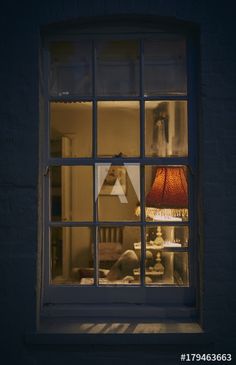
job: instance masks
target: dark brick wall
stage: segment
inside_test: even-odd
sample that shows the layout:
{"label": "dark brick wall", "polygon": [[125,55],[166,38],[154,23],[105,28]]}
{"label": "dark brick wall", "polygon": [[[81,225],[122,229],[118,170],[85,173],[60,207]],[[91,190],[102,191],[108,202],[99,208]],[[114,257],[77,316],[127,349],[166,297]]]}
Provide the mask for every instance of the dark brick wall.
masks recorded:
{"label": "dark brick wall", "polygon": [[[1,351],[0,358],[2,364],[48,364],[67,365],[74,364],[135,363],[179,364],[178,355],[180,351],[195,352],[232,352],[236,341],[235,321],[236,317],[235,280],[234,272],[236,248],[235,234],[236,162],[236,103],[235,96],[236,74],[235,23],[233,8],[234,1],[186,0],[118,0],[24,1],[6,1],[1,6],[0,71],[0,122],[1,126],[0,141],[0,279],[0,302],[1,344],[8,357],[4,359]],[[196,23],[200,30],[200,84],[199,105],[201,178],[203,183],[201,192],[203,204],[202,216],[204,223],[203,229],[204,245],[201,250],[204,257],[203,272],[204,292],[202,313],[205,329],[211,333],[214,343],[210,346],[196,345],[192,347],[154,346],[78,346],[74,347],[62,346],[29,346],[24,343],[24,333],[35,331],[36,305],[36,279],[38,187],[38,142],[39,138],[38,65],[40,34],[40,28],[48,24],[83,17],[122,15],[157,15]]]}

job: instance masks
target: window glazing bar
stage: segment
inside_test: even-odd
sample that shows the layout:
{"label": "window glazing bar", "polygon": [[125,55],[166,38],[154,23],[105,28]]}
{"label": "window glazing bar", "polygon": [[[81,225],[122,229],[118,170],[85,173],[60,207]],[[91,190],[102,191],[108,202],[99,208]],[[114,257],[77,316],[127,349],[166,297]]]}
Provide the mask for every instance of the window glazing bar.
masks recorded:
{"label": "window glazing bar", "polygon": [[[145,244],[146,246],[145,237],[145,226],[142,224],[145,220],[145,184],[144,167],[142,164],[140,167],[140,195],[141,217],[141,246],[140,269],[140,277],[141,285],[145,287],[145,267],[146,255]],[[143,98],[144,92],[143,67],[144,63],[143,42],[141,39],[139,43],[140,47],[140,98],[141,96],[140,105],[140,154],[142,160],[145,156],[145,103]]]}
{"label": "window glazing bar", "polygon": [[67,222],[61,221],[54,221],[47,223],[52,227],[84,227],[91,226],[104,227],[115,226],[119,227],[120,226],[153,226],[184,226],[189,225],[189,221],[182,221],[184,222],[176,221],[166,221],[168,222],[163,221],[157,222],[159,221],[152,222],[154,221],[146,221],[148,222],[142,221],[110,221],[95,221],[97,222],[89,221],[65,221]]}
{"label": "window glazing bar", "polygon": [[[93,122],[92,120],[93,129],[92,136],[93,134],[92,145],[92,154],[95,159],[97,152],[97,113],[96,90],[96,44],[94,40],[92,44],[93,45],[92,54],[92,68],[93,72],[92,77],[92,93],[94,98],[93,103]],[[93,230],[93,238],[92,242],[93,248],[93,254],[94,276],[94,285],[98,287],[99,273],[99,268],[98,235],[98,231],[96,225]],[[97,197],[97,169],[96,165],[93,165],[93,221],[96,222],[98,214]]]}
{"label": "window glazing bar", "polygon": [[145,218],[145,183],[144,166],[141,166],[140,180],[140,184],[141,196],[140,194],[141,202],[140,201],[141,209],[141,256],[140,269],[140,273],[141,285],[145,287],[145,268],[146,254],[146,250],[145,248],[146,244],[145,225],[144,226]]}
{"label": "window glazing bar", "polygon": [[83,165],[104,164],[109,163],[113,165],[121,165],[133,163],[136,164],[140,163],[140,165],[158,165],[162,166],[169,165],[185,165],[192,168],[187,157],[180,157],[176,158],[168,157],[160,158],[162,157],[148,157],[140,158],[136,157],[118,158],[120,157],[115,158],[110,157],[102,158],[99,157],[95,158],[49,158],[49,165],[54,166],[69,165],[67,166],[76,165]]}
{"label": "window glazing bar", "polygon": [[82,97],[79,95],[72,94],[74,95],[62,96],[49,96],[49,101],[52,102],[77,102],[100,101],[138,101],[143,100],[145,101],[152,100],[156,101],[161,100],[174,100],[172,101],[179,100],[188,100],[188,96],[186,95],[179,95],[175,94],[171,95],[153,95],[147,96],[149,95],[133,96],[128,95],[126,96],[124,95],[120,96],[118,95],[100,96],[95,97],[87,96]]}
{"label": "window glazing bar", "polygon": [[[50,105],[48,101],[49,99],[49,81],[48,77],[50,69],[50,59],[49,50],[47,46],[43,53],[43,59],[45,70],[43,78],[44,90],[44,117],[46,122],[44,125],[43,133],[44,137],[43,160],[43,168],[44,172],[43,181],[43,215],[44,219],[43,240],[43,250],[45,257],[43,261],[44,262],[43,275],[43,284],[46,288],[49,285],[51,276],[51,267],[50,263],[51,257],[51,239],[49,223],[50,219],[50,212],[51,208],[50,201],[51,203],[50,194],[50,172],[48,168],[49,165],[48,162],[50,154]],[[47,172],[45,175],[45,170]]]}

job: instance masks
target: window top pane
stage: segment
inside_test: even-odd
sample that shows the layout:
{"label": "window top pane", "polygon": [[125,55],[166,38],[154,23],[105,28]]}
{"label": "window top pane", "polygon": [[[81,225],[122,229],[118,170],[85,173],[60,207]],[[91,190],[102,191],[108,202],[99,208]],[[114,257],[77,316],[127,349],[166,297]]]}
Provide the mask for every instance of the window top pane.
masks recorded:
{"label": "window top pane", "polygon": [[185,95],[187,91],[186,55],[186,42],[184,37],[173,37],[168,35],[149,40],[144,40],[144,91],[145,95],[158,95],[162,94],[171,95]]}
{"label": "window top pane", "polygon": [[139,42],[135,40],[114,40],[112,41],[103,41],[97,42],[97,93],[99,96],[108,95],[139,95]]}
{"label": "window top pane", "polygon": [[51,96],[64,96],[73,95],[88,96],[92,95],[92,41],[81,41],[83,40],[75,42],[66,41],[64,42],[52,42],[50,45],[50,70],[49,91]]}

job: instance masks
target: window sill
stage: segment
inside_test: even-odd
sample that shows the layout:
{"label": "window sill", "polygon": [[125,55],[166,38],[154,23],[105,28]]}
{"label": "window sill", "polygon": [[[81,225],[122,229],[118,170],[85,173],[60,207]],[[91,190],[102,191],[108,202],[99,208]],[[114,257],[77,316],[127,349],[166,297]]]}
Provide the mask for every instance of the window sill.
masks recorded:
{"label": "window sill", "polygon": [[210,340],[208,334],[204,333],[199,324],[194,322],[188,323],[183,322],[179,323],[171,321],[163,323],[159,322],[123,321],[121,322],[107,321],[94,322],[90,321],[76,321],[72,319],[53,318],[44,320],[40,327],[38,332],[33,334],[27,334],[25,339],[28,344],[39,345],[54,345],[98,344],[160,344],[209,344]]}

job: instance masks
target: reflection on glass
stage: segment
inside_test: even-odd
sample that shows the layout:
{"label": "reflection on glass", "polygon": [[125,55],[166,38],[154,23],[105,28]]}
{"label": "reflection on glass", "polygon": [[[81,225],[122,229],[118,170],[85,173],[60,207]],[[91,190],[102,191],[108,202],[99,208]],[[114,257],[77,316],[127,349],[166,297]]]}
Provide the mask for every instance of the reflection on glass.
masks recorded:
{"label": "reflection on glass", "polygon": [[140,154],[140,148],[139,109],[139,102],[135,101],[106,101],[102,102],[98,102],[98,155],[101,157],[138,157]]}
{"label": "reflection on glass", "polygon": [[[188,221],[188,183],[187,168],[184,166],[145,166],[145,184],[146,206],[145,210],[146,216],[146,220],[151,221]],[[140,208],[138,208],[135,213],[140,216]]]}
{"label": "reflection on glass", "polygon": [[99,284],[104,285],[136,285],[140,283],[140,278],[135,275],[135,270],[140,272],[140,259],[134,249],[134,243],[140,241],[141,237],[139,227],[133,227],[125,226],[121,227],[115,226],[106,226],[98,228],[98,245],[99,267]]}
{"label": "reflection on glass", "polygon": [[134,221],[138,219],[137,215],[135,215],[135,210],[140,200],[140,166],[133,164],[126,164],[123,166],[117,166],[109,164],[101,164],[96,166],[97,184],[96,188],[98,196],[98,219],[101,221]]}
{"label": "reflection on glass", "polygon": [[92,102],[75,102],[73,103],[55,102],[50,103],[50,151],[51,157],[90,157],[92,153]]}
{"label": "reflection on glass", "polygon": [[92,92],[92,49],[91,42],[87,40],[86,41],[74,42],[53,42],[50,46],[50,78],[49,85],[50,95],[55,96],[63,96],[74,95],[89,96]]}
{"label": "reflection on glass", "polygon": [[117,40],[113,41],[101,41],[97,43],[97,95],[138,95],[139,80],[138,59],[139,58],[138,41],[128,40]]}
{"label": "reflection on glass", "polygon": [[187,116],[187,101],[147,101],[145,104],[145,150],[146,156],[159,157],[184,157],[188,155],[188,139]]}
{"label": "reflection on glass", "polygon": [[65,221],[91,221],[93,218],[93,174],[91,166],[56,166],[51,168],[51,219],[54,221],[58,220]]}
{"label": "reflection on glass", "polygon": [[189,286],[188,260],[188,252],[170,252],[162,251],[157,248],[151,247],[153,248],[147,248],[147,256],[145,272],[145,281],[146,285],[162,285],[185,286]]}
{"label": "reflection on glass", "polygon": [[185,41],[182,37],[159,36],[159,39],[151,40],[144,40],[144,91],[146,95],[163,94],[171,95],[176,94],[186,94],[187,87],[186,68],[186,58]]}
{"label": "reflection on glass", "polygon": [[91,227],[61,227],[59,228],[51,228],[51,280],[52,284],[69,284],[92,285],[94,282],[94,272],[92,246],[93,236]]}

